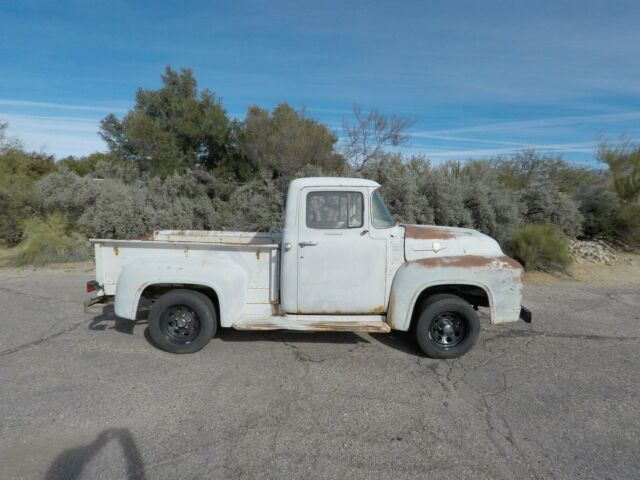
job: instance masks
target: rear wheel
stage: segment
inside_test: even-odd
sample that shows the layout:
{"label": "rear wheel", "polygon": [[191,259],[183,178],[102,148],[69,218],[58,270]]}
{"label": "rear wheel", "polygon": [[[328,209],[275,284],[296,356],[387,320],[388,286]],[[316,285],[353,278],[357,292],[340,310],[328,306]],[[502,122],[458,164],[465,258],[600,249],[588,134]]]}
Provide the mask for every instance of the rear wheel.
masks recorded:
{"label": "rear wheel", "polygon": [[459,357],[469,351],[476,342],[479,334],[480,326],[478,317],[472,306],[460,297],[448,294],[438,294],[427,299],[421,306],[421,313],[417,322],[416,335],[419,346],[429,357],[446,359]]}
{"label": "rear wheel", "polygon": [[216,313],[213,304],[209,298],[198,292],[182,289],[175,289],[161,296],[152,306],[149,317],[149,332],[153,341],[159,348],[172,353],[193,353],[202,349],[215,334],[217,326]]}

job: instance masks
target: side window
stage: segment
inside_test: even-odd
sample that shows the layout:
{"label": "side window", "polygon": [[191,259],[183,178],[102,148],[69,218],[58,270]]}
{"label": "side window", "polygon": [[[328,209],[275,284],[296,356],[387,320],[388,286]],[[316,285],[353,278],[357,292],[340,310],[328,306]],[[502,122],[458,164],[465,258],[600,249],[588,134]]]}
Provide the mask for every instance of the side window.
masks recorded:
{"label": "side window", "polygon": [[311,192],[307,194],[306,203],[306,227],[316,229],[337,229],[358,228],[363,226],[363,195],[358,192],[325,191],[323,192]]}

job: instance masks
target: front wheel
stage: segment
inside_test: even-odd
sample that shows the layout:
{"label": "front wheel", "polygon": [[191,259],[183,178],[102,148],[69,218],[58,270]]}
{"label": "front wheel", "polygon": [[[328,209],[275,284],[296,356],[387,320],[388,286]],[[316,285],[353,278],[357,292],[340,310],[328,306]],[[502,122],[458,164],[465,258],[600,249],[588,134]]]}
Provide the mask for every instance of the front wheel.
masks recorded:
{"label": "front wheel", "polygon": [[421,307],[422,311],[418,319],[416,334],[418,343],[423,352],[432,358],[449,359],[461,356],[470,350],[476,342],[479,335],[480,325],[478,316],[471,305],[461,298],[454,295],[440,294],[431,297],[425,301]]}
{"label": "front wheel", "polygon": [[171,353],[193,353],[202,349],[215,334],[217,325],[215,308],[209,298],[198,292],[182,289],[177,289],[164,294],[153,304],[149,316],[149,332],[152,340],[161,349]]}

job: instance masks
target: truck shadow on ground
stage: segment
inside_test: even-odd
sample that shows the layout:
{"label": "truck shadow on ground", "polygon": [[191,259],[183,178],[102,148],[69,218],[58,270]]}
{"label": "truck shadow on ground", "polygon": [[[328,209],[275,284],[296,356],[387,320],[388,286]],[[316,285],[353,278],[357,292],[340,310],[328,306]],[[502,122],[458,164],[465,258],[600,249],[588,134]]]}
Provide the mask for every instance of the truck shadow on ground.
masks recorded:
{"label": "truck shadow on ground", "polygon": [[333,344],[370,344],[372,339],[386,347],[394,349],[406,354],[422,357],[426,356],[419,348],[411,332],[372,333],[365,336],[352,332],[305,332],[280,330],[270,331],[242,331],[224,328],[218,330],[215,338],[225,342],[255,342],[262,341],[283,342],[293,344],[300,343]]}
{"label": "truck shadow on ground", "polygon": [[230,328],[224,328],[217,331],[215,338],[225,342],[254,342],[263,341],[297,343],[317,343],[340,344],[349,344],[370,343],[368,340],[352,332],[307,332],[282,330],[260,331],[247,331],[237,330]]}
{"label": "truck shadow on ground", "polygon": [[[225,342],[253,342],[264,341],[294,343],[359,344],[371,343],[368,337],[385,346],[413,356],[425,357],[416,342],[412,332],[370,333],[365,337],[354,332],[310,332],[281,330],[265,331],[244,331],[231,328],[218,328],[215,338]],[[113,310],[113,306],[108,306],[101,315],[94,317],[91,321],[88,328],[94,331],[114,330],[120,333],[132,335],[136,327],[148,325],[147,317],[148,313],[143,311],[139,312],[136,320],[124,319],[116,316]],[[149,343],[154,345],[146,327],[143,335]]]}
{"label": "truck shadow on ground", "polygon": [[374,339],[385,346],[413,356],[426,357],[426,355],[420,349],[414,336],[413,332],[393,331],[389,333],[374,333],[368,334]]}
{"label": "truck shadow on ground", "polygon": [[122,428],[110,428],[99,433],[94,441],[88,444],[67,449],[58,455],[49,468],[44,478],[46,480],[76,480],[82,478],[83,470],[100,451],[112,440],[117,441],[120,445],[126,466],[126,479],[131,480],[142,480],[146,479],[143,461],[134,439],[128,429]]}
{"label": "truck shadow on ground", "polygon": [[116,316],[112,305],[110,305],[105,307],[103,313],[93,318],[90,323],[88,329],[96,331],[114,330],[121,333],[132,335],[136,326],[148,325],[147,319],[148,313],[143,311],[139,312],[136,320],[132,320],[121,318]]}

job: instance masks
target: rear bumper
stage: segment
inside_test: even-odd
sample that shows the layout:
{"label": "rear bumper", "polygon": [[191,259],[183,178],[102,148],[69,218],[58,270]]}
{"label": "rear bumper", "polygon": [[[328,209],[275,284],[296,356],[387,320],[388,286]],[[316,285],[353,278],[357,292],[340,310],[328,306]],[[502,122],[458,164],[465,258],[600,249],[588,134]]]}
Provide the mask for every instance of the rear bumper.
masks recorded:
{"label": "rear bumper", "polygon": [[521,308],[519,318],[523,320],[523,321],[527,323],[531,323],[532,321],[532,315],[531,311],[527,308],[523,306],[521,306]]}

